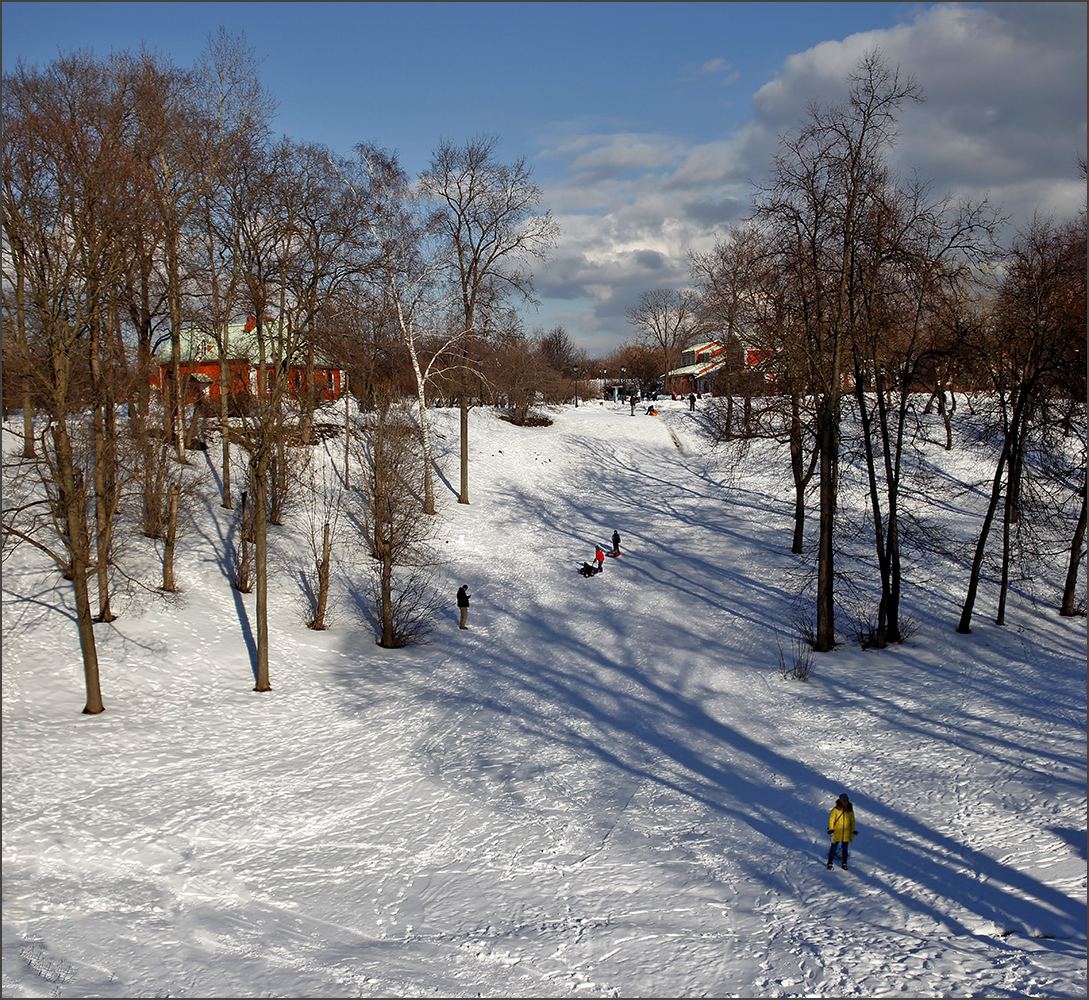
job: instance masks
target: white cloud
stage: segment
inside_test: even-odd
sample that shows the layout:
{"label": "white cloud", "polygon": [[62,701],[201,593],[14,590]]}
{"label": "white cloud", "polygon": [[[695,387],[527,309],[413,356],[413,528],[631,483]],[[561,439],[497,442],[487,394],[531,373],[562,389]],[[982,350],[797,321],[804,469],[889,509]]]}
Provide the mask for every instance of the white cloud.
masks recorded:
{"label": "white cloud", "polygon": [[733,84],[742,76],[726,59],[716,58],[706,62],[698,69],[697,76],[716,76],[721,78],[721,83],[726,86]]}
{"label": "white cloud", "polygon": [[754,98],[758,123],[774,132],[794,126],[807,97],[833,103],[846,93],[845,77],[866,51],[879,48],[888,64],[915,78],[925,94],[926,102],[903,108],[900,140],[891,160],[904,170],[914,169],[931,181],[935,192],[952,191],[979,199],[989,193],[993,202],[1001,189],[1005,211],[1021,222],[1037,211],[1075,212],[1084,197],[1084,187],[1076,173],[1076,156],[1086,148],[1085,83],[1086,75],[1085,4],[1009,4],[985,8],[949,4],[924,10],[913,23],[892,29],[856,34],[840,42],[827,42],[789,58],[778,78],[761,89]]}
{"label": "white cloud", "polygon": [[[686,283],[688,249],[704,249],[748,210],[749,181],[766,174],[780,135],[801,123],[809,102],[836,103],[847,94],[846,78],[867,51],[880,48],[887,63],[916,78],[927,101],[903,109],[899,142],[891,158],[894,166],[929,180],[934,197],[949,194],[1000,203],[1017,225],[1039,213],[1073,214],[1085,203],[1085,188],[1076,171],[1076,158],[1086,150],[1086,5],[1009,3],[983,7],[949,4],[923,9],[908,23],[822,43],[786,59],[778,75],[753,95],[753,119],[718,141],[696,144],[677,136],[632,132],[572,134],[550,144],[544,155],[567,163],[567,178],[546,184],[546,197],[563,229],[563,241],[550,268],[538,277],[542,293],[585,304],[573,334],[618,340],[631,335],[622,317],[643,290]],[[716,75],[729,68],[724,59],[706,62],[700,71]]]}

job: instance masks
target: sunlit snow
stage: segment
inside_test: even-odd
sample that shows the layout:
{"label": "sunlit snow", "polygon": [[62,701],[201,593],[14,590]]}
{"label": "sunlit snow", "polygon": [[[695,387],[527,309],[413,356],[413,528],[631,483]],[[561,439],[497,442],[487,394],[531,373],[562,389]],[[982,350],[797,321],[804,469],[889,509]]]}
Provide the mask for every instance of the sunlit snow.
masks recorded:
{"label": "sunlit snow", "polygon": [[[347,517],[341,523],[336,605],[328,631],[308,631],[302,576],[313,557],[296,521],[273,530],[271,693],[253,692],[254,600],[229,584],[237,515],[210,498],[180,542],[175,605],[133,591],[113,624],[96,626],[106,713],[83,717],[84,689],[69,586],[25,545],[3,567],[3,995],[13,997],[719,997],[1086,996],[1086,620],[1057,615],[1056,578],[1016,589],[1004,628],[993,626],[994,582],[984,583],[972,635],[954,632],[968,573],[956,554],[976,533],[983,496],[956,487],[990,477],[982,454],[963,442],[947,454],[940,423],[922,457],[932,476],[905,503],[948,542],[948,555],[909,555],[905,609],[917,631],[902,646],[864,651],[847,635],[834,653],[814,654],[808,682],[783,679],[779,654],[793,658],[796,600],[811,560],[790,555],[792,492],[786,455],[776,444],[710,448],[699,411],[667,401],[658,417],[600,401],[552,411],[551,427],[518,429],[484,408],[471,412],[470,505],[458,504],[457,412],[433,409],[439,506],[433,543],[443,610],[429,645],[383,651],[361,609],[368,559]],[[825,869],[827,813],[841,790],[854,800],[859,830],[849,871]],[[576,571],[619,529],[623,554],[589,580]],[[875,576],[862,535],[838,566],[858,584]],[[138,536],[123,557],[155,580],[152,544]],[[465,582],[473,595],[467,632],[458,630],[454,591]],[[320,454],[341,461],[335,437]],[[218,444],[193,461],[216,462]]]}

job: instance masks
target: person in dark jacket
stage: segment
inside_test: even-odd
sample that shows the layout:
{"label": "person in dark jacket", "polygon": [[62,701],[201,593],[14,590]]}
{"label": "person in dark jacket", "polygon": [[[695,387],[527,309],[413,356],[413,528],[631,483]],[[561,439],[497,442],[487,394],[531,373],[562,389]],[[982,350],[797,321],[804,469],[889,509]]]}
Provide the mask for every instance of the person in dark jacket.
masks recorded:
{"label": "person in dark jacket", "polygon": [[828,869],[832,869],[837,848],[841,848],[842,860],[842,868],[847,871],[848,861],[849,843],[853,840],[856,834],[855,820],[853,806],[846,793],[842,793],[837,799],[830,813],[828,823],[828,832],[831,841],[827,864]]}
{"label": "person in dark jacket", "polygon": [[459,609],[460,617],[460,629],[467,629],[467,619],[470,597],[467,585],[462,585],[457,592],[457,605]]}
{"label": "person in dark jacket", "polygon": [[613,555],[617,557],[620,556],[620,548],[621,538],[617,530],[614,531],[612,535]]}

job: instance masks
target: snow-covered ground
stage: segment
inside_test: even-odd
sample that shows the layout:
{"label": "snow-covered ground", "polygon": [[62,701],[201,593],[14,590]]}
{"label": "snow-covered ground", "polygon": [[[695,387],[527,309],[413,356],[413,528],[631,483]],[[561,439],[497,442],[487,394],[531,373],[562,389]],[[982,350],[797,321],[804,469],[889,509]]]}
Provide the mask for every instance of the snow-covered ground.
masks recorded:
{"label": "snow-covered ground", "polygon": [[[344,545],[337,614],[327,632],[305,629],[300,576],[312,557],[298,530],[274,529],[271,693],[253,693],[254,598],[229,586],[235,515],[210,501],[180,547],[176,605],[133,597],[113,624],[96,626],[107,712],[88,718],[69,588],[25,547],[3,567],[3,995],[13,997],[705,996],[724,997],[1086,996],[1086,620],[1059,618],[1048,580],[1014,596],[1006,628],[993,626],[993,588],[984,586],[971,636],[954,632],[967,571],[948,556],[911,560],[905,609],[918,630],[903,646],[867,652],[850,642],[814,658],[808,683],[782,678],[779,648],[791,659],[794,595],[804,581],[803,561],[790,554],[791,508],[783,454],[760,442],[743,454],[707,447],[699,413],[666,401],[658,418],[600,402],[556,411],[550,428],[514,428],[485,409],[472,412],[471,505],[457,505],[457,414],[436,410],[438,586],[448,605],[428,646],[382,651],[357,609],[367,557]],[[972,537],[981,496],[936,486],[989,476],[965,446],[924,456],[935,472],[918,513],[955,545]],[[839,791],[852,795],[860,828],[849,871],[825,869],[827,813]],[[618,528],[624,552],[592,580],[575,571]],[[453,591],[466,582],[473,596],[467,632],[458,630]]]}

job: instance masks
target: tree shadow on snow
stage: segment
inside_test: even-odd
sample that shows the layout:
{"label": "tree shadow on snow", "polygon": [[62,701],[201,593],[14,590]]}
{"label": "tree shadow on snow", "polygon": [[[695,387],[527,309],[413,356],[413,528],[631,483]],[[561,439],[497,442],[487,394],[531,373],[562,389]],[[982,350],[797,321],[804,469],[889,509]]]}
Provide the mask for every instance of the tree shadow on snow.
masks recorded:
{"label": "tree shadow on snow", "polygon": [[256,682],[258,675],[258,655],[256,641],[242,594],[234,585],[234,570],[238,560],[238,552],[235,544],[233,522],[236,516],[236,511],[210,507],[213,514],[211,520],[215,527],[217,537],[214,539],[205,534],[202,528],[196,528],[197,532],[202,535],[210,551],[217,553],[217,562],[221,573],[226,581],[234,603],[240,626],[240,630],[248,652],[254,681]]}
{"label": "tree shadow on snow", "polygon": [[[729,637],[756,633],[765,648],[791,631],[781,619],[793,596],[773,582],[774,571],[757,576],[717,564],[712,554],[731,544],[743,555],[755,549],[768,567],[789,568],[789,517],[774,536],[758,537],[737,505],[732,511],[706,480],[702,489],[629,467],[602,448],[588,449],[587,466],[601,478],[576,500],[503,488],[511,523],[498,512],[494,530],[505,536],[535,522],[545,527],[533,541],[538,558],[570,558],[570,591],[555,594],[515,566],[492,569],[497,585],[486,603],[474,603],[471,631],[464,642],[446,644],[438,667],[414,669],[411,662],[368,665],[365,680],[346,665],[342,680],[363,706],[385,687],[389,697],[407,697],[427,715],[427,735],[420,749],[446,781],[464,784],[513,809],[536,808],[584,819],[583,847],[598,850],[638,794],[688,804],[678,815],[708,826],[707,838],[736,871],[781,895],[795,896],[798,866],[822,864],[827,848],[823,825],[841,778],[774,748],[774,719],[766,740],[752,737],[715,705],[728,695],[703,688],[693,670],[718,662],[727,677],[739,656]],[[860,804],[861,857],[882,862],[855,867],[855,874],[910,910],[957,934],[975,934],[961,908],[996,927],[1072,937],[1085,932],[1086,906],[1006,862],[994,859],[881,798],[879,791]],[[871,713],[878,724],[997,761],[1028,751],[1026,734],[969,712],[937,724],[923,710],[910,709],[838,681],[827,684],[833,717],[838,703]],[[634,621],[631,608],[610,605],[588,588],[607,586],[613,574],[686,609],[688,621]],[[590,546],[615,526],[623,533],[625,557],[592,581],[574,573]],[[979,693],[1013,709],[1024,678],[996,678],[992,671]],[[642,623],[655,635],[653,648],[641,647],[633,637]],[[738,627],[727,635],[700,625],[713,619]],[[677,530],[677,537],[660,537],[663,515]],[[1073,750],[1055,763],[1076,768],[1079,754]],[[755,675],[749,666],[734,676],[742,684]],[[527,650],[548,652],[527,660]],[[714,537],[715,546],[692,543]]]}

